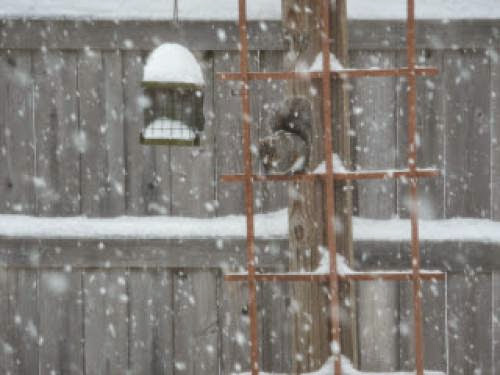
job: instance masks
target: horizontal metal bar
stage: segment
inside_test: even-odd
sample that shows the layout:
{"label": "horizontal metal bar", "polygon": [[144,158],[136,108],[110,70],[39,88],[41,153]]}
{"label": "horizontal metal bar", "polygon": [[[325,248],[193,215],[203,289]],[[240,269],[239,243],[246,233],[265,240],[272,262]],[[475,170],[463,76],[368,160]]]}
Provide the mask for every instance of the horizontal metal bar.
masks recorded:
{"label": "horizontal metal bar", "polygon": [[[405,67],[406,68],[382,69],[377,68],[355,69],[346,69],[332,70],[331,73],[333,79],[341,79],[367,77],[381,77],[406,76],[410,73],[409,69]],[[290,71],[286,72],[249,72],[247,80],[298,80],[321,79],[323,72],[316,71],[310,72],[297,72]],[[222,80],[227,80],[240,81],[245,79],[242,73],[236,72],[221,72],[217,74],[217,79]],[[415,72],[417,76],[433,76],[438,74],[438,69],[433,67],[416,67]]]}
{"label": "horizontal metal bar", "polygon": [[[368,271],[366,272],[357,272],[342,274],[338,274],[339,279],[344,280],[355,281],[393,280],[391,281],[410,280],[414,277],[412,271]],[[260,273],[255,274],[255,280],[259,281],[278,282],[282,281],[299,282],[328,282],[330,275],[327,273],[304,273]],[[445,278],[445,273],[438,271],[420,271],[419,278],[423,280],[441,280]],[[232,273],[224,275],[224,280],[230,282],[245,281],[249,278],[247,273]]]}
{"label": "horizontal metal bar", "polygon": [[[419,178],[440,176],[440,170],[432,168],[418,169],[413,172],[408,169],[398,170],[384,170],[362,171],[333,172],[333,176],[334,180],[355,180],[378,179],[403,178],[409,178],[414,177]],[[301,173],[303,174],[285,175],[252,175],[251,178],[253,182],[280,181],[299,181],[321,179],[326,178],[326,174],[322,173]],[[243,182],[247,177],[243,174],[237,174],[235,175],[221,175],[221,182]]]}

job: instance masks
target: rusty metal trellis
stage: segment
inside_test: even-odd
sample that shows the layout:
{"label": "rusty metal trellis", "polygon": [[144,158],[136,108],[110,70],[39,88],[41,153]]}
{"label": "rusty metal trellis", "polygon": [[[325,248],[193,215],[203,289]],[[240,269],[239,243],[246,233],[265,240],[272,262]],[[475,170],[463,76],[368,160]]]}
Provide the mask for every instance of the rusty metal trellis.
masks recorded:
{"label": "rusty metal trellis", "polygon": [[[323,71],[318,72],[302,73],[292,72],[249,72],[246,0],[239,0],[240,68],[240,72],[233,73],[225,72],[217,74],[218,79],[240,81],[242,85],[241,95],[242,101],[244,174],[224,175],[222,181],[243,183],[245,191],[246,223],[247,227],[247,272],[224,275],[225,281],[248,281],[248,308],[250,323],[250,359],[252,375],[259,374],[258,355],[256,281],[276,282],[281,281],[300,282],[329,282],[331,301],[330,305],[331,337],[339,351],[334,354],[334,365],[333,374],[341,375],[339,305],[338,280],[356,281],[385,280],[411,280],[413,287],[414,330],[415,344],[415,361],[417,375],[424,375],[421,280],[444,279],[444,273],[437,271],[421,271],[420,266],[417,191],[417,179],[423,177],[431,177],[439,175],[439,169],[417,169],[416,118],[416,76],[435,76],[438,72],[436,68],[416,66],[415,15],[415,0],[407,0],[407,33],[406,37],[407,67],[391,69],[330,69],[330,0],[321,0],[321,10]],[[331,79],[339,79],[363,77],[390,77],[388,76],[406,77],[408,84],[407,100],[408,104],[408,167],[402,170],[358,171],[338,172],[334,171],[331,156],[333,152],[331,128]],[[377,272],[355,272],[338,275],[336,262],[335,211],[334,183],[337,180],[384,179],[405,177],[409,182],[410,192],[411,252],[411,271]],[[300,80],[303,79],[322,79],[322,101],[326,173],[290,175],[255,175],[252,170],[252,159],[250,139],[250,115],[249,80]],[[329,273],[256,273],[254,246],[255,242],[254,226],[253,183],[268,181],[295,181],[320,179],[325,185],[325,196],[327,211],[327,242],[330,258]]]}

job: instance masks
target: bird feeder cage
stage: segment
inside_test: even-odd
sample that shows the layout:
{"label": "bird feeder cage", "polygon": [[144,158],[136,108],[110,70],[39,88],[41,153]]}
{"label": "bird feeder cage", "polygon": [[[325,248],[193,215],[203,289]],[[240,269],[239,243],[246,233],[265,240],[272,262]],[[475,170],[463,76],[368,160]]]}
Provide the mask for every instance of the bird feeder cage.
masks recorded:
{"label": "bird feeder cage", "polygon": [[145,127],[141,133],[141,144],[164,145],[198,146],[200,142],[200,135],[204,128],[203,99],[204,80],[201,67],[191,52],[182,45],[167,43],[158,47],[151,53],[146,62],[142,84],[145,97],[144,119]]}

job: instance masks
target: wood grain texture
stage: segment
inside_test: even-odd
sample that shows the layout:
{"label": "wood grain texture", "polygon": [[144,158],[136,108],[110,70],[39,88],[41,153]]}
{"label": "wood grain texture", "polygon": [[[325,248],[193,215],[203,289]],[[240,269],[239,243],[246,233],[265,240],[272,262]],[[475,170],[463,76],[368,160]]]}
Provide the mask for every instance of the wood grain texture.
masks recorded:
{"label": "wood grain texture", "polygon": [[[212,54],[198,57],[203,69],[206,85],[203,90],[204,96],[204,109],[205,123],[203,132],[201,136],[201,147],[188,147],[170,146],[171,190],[171,214],[177,216],[194,216],[201,217],[214,216],[217,205],[215,201],[215,189],[216,183],[214,174],[215,170],[214,166],[216,148],[215,144],[214,97],[214,63]],[[178,103],[182,111],[182,103]]]}
{"label": "wood grain texture", "polygon": [[293,319],[292,321],[293,310],[290,297],[289,284],[285,283],[260,283],[258,303],[259,307],[259,335],[260,339],[261,357],[260,362],[262,370],[271,373],[290,373],[293,355],[290,344],[292,336]]}
{"label": "wood grain texture", "polygon": [[482,51],[471,53],[462,50],[447,52],[444,57],[445,72],[446,112],[446,217],[464,216],[490,218],[490,201],[491,193],[489,184],[490,178],[490,102],[489,98],[490,78],[490,66]]}
{"label": "wood grain texture", "polygon": [[2,268],[0,279],[2,314],[0,326],[2,330],[0,337],[1,344],[0,357],[0,370],[7,374],[25,374],[38,372],[39,346],[39,333],[37,303],[37,272],[30,270],[9,270]]}
{"label": "wood grain texture", "polygon": [[498,373],[500,370],[500,272],[497,271],[492,274],[492,292],[493,296],[492,301],[493,305],[492,312],[492,324],[493,322],[492,331],[492,360],[493,362],[492,373]]}
{"label": "wood grain texture", "polygon": [[447,302],[447,320],[449,355],[449,375],[459,374],[491,373],[492,365],[492,334],[491,330],[492,324],[492,275],[477,272],[473,270],[469,270],[464,273],[449,274],[447,282],[448,297]]}
{"label": "wood grain texture", "polygon": [[173,338],[174,321],[173,316],[173,283],[171,271],[163,270],[148,270],[131,270],[128,277],[129,305],[129,315],[128,319],[130,336],[129,341],[130,364],[129,371],[133,374],[149,374],[170,375],[175,373],[174,367],[174,352],[175,348]]}
{"label": "wood grain texture", "polygon": [[491,49],[489,54],[491,77],[491,90],[490,94],[491,106],[491,116],[490,120],[491,128],[491,149],[492,153],[491,158],[492,166],[491,175],[491,193],[492,197],[491,210],[491,218],[494,220],[500,220],[500,63],[499,59],[500,49]]}
{"label": "wood grain texture", "polygon": [[7,213],[17,213],[30,214],[34,213],[35,203],[34,181],[35,157],[35,142],[33,118],[33,83],[31,77],[31,57],[29,51],[3,51],[0,55],[0,118],[2,131],[0,133],[0,212]]}
{"label": "wood grain texture", "polygon": [[216,374],[219,368],[218,323],[218,317],[217,308],[218,304],[217,285],[217,272],[200,270],[187,271],[183,270],[176,273],[174,280],[174,331],[175,349],[174,362],[176,374]]}
{"label": "wood grain texture", "polygon": [[38,51],[33,54],[33,77],[35,86],[34,117],[37,144],[36,151],[36,175],[37,181],[35,185],[36,201],[36,214],[46,216],[65,216],[80,214],[80,166],[78,114],[77,79],[77,54],[73,52],[52,51],[44,52]]}
{"label": "wood grain texture", "polygon": [[[396,99],[397,87],[395,78],[374,79],[364,78],[352,82],[353,86],[351,107],[353,108],[351,122],[356,134],[354,162],[357,169],[394,168],[396,161]],[[398,332],[399,288],[398,283],[381,281],[358,284],[358,320],[359,360],[361,369],[376,371],[387,371],[397,369],[399,365]],[[357,214],[363,217],[380,218],[390,218],[396,211],[396,187],[394,181],[363,181],[357,183]],[[394,66],[397,56],[392,52],[367,52],[352,53],[351,58],[352,66],[360,67],[373,66],[383,67]]]}
{"label": "wood grain texture", "polygon": [[248,288],[247,283],[233,282],[224,282],[222,286],[221,322],[222,338],[221,352],[222,360],[222,371],[224,374],[228,373],[246,371],[250,369],[249,321],[248,312]]}
{"label": "wood grain texture", "polygon": [[[260,122],[258,133],[258,139],[271,135],[273,130],[273,122],[274,115],[278,108],[285,98],[284,96],[285,82],[279,81],[273,81],[269,82],[258,82],[256,89],[259,90],[259,103],[258,103]],[[256,189],[255,193],[256,197],[256,210],[263,212],[268,212],[288,206],[288,183],[278,182],[268,182],[255,185]],[[260,71],[279,71],[283,69],[283,55],[281,52],[269,51],[261,51],[259,58]],[[262,173],[262,164],[256,154],[255,156],[257,162],[256,169]]]}
{"label": "wood grain texture", "polygon": [[127,284],[125,272],[112,270],[108,271],[98,270],[83,273],[84,304],[84,320],[85,341],[84,346],[85,368],[86,374],[103,374],[116,375],[125,373],[128,368],[128,345],[129,341],[128,330],[128,307]]}
{"label": "wood grain texture", "polygon": [[39,294],[38,310],[40,325],[39,333],[42,341],[39,351],[39,373],[48,375],[57,374],[85,374],[83,343],[85,339],[83,325],[84,321],[83,306],[82,272],[77,271],[70,271],[70,265],[66,271],[62,270],[56,271],[41,271],[39,275],[38,296]]}
{"label": "wood grain texture", "polygon": [[[244,190],[241,184],[220,183],[220,176],[224,174],[243,173],[242,132],[242,115],[240,89],[240,82],[224,81],[215,81],[215,97],[214,101],[216,126],[215,141],[217,145],[215,158],[217,191],[217,200],[219,207],[217,211],[217,215],[244,213]],[[239,57],[237,53],[217,52],[214,55],[214,64],[215,72],[228,71],[239,71]],[[252,141],[256,141],[256,130],[258,126],[258,110],[256,106],[256,95],[255,90],[250,90],[251,108],[251,125]],[[258,54],[252,53],[249,59],[249,69],[253,70],[258,69]],[[255,88],[256,83],[252,82],[251,87]]]}
{"label": "wood grain texture", "polygon": [[[206,22],[183,20],[181,28],[177,23],[160,20],[139,21],[129,20],[121,20],[117,23],[113,20],[37,20],[31,19],[28,23],[23,20],[1,19],[0,24],[0,31],[3,37],[0,43],[0,48],[7,49],[39,49],[42,45],[49,49],[80,50],[86,48],[102,50],[111,50],[122,49],[132,51],[150,50],[165,42],[171,42],[180,43],[190,49],[200,51],[238,51],[239,36],[237,24],[233,21],[216,21]],[[266,49],[271,50],[283,50],[284,44],[280,22],[274,21],[250,21],[248,25],[249,37],[249,49],[254,50]],[[217,29],[225,30],[226,38],[222,39],[218,37]],[[265,27],[267,32],[262,32]]]}
{"label": "wood grain texture", "polygon": [[106,52],[94,51],[87,49],[80,53],[79,57],[78,78],[80,135],[82,144],[81,155],[81,212],[90,216],[110,216],[124,213],[124,208],[123,137],[122,116],[121,63],[120,56],[115,52]]}
{"label": "wood grain texture", "polygon": [[[419,141],[417,157],[417,165],[424,168],[429,167],[437,168],[445,172],[445,120],[444,113],[446,93],[444,89],[443,52],[439,51],[424,50],[418,52],[418,64],[437,67],[441,73],[435,77],[423,77],[417,80],[417,132]],[[421,179],[418,184],[419,206],[419,217],[423,219],[437,219],[444,218],[444,173],[437,177]],[[408,157],[407,89],[406,78],[398,79],[397,94],[396,127],[397,131],[397,168],[408,168]],[[408,208],[409,204],[409,186],[407,181],[397,180],[397,211],[399,216],[409,218]],[[406,52],[399,52],[397,60],[399,66],[406,66]]]}
{"label": "wood grain texture", "polygon": [[[435,370],[446,371],[447,367],[446,358],[446,294],[445,282],[440,281],[422,281],[423,307],[423,314],[424,354],[425,368]],[[400,370],[410,371],[415,369],[414,334],[414,327],[413,308],[411,284],[403,281],[400,285],[399,327],[400,331]]]}
{"label": "wood grain texture", "polygon": [[142,53],[134,51],[123,52],[123,82],[125,114],[124,120],[125,128],[125,162],[126,174],[125,178],[126,204],[126,213],[132,215],[144,215],[169,214],[171,202],[171,179],[169,149],[161,146],[146,146],[139,143],[140,132],[144,126],[143,107],[144,98],[141,86],[144,57]]}

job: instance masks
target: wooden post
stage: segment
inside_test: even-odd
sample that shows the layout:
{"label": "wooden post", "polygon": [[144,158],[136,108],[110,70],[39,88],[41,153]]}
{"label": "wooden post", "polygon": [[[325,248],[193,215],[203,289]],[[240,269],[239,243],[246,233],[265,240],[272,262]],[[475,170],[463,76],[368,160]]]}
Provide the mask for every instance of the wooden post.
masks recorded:
{"label": "wooden post", "polygon": [[[325,285],[310,283],[293,283],[291,287],[292,305],[295,309],[292,346],[292,372],[297,373],[317,370],[330,355],[329,314],[328,292]],[[325,213],[322,186],[321,182],[303,182],[292,184],[290,188],[289,211],[290,271],[313,271],[318,265],[322,255],[321,246],[326,243]],[[321,2],[314,0],[283,0],[283,10],[285,37],[290,45],[284,63],[285,70],[296,70],[297,68],[310,66],[320,51],[321,41],[320,6]],[[320,82],[288,81],[286,96],[304,96],[312,103],[311,143],[308,170],[314,170],[316,166],[324,160]],[[335,149],[348,168],[351,164],[349,134],[349,99],[347,88],[343,81],[334,81],[332,86],[333,92],[333,136]],[[336,208],[338,228],[337,233],[338,249],[348,260],[352,260],[352,231],[351,227],[352,201],[351,186],[338,186]],[[341,289],[342,337],[342,352],[357,362],[355,322],[353,318],[355,297],[353,290],[344,284]],[[345,0],[337,0],[332,7],[333,52],[344,66],[348,65],[346,7]],[[344,308],[350,305],[349,312]]]}

